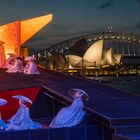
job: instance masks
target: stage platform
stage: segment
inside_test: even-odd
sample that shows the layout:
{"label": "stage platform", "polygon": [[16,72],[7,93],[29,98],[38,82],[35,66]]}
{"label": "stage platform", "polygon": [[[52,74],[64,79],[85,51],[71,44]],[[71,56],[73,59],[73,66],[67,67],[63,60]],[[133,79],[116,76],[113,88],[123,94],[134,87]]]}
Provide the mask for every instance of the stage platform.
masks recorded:
{"label": "stage platform", "polygon": [[96,115],[95,119],[109,126],[114,129],[116,134],[119,132],[120,133],[118,134],[123,135],[123,131],[119,131],[118,128],[122,126],[126,126],[128,130],[129,125],[130,126],[138,125],[137,130],[140,129],[139,124],[140,126],[140,96],[138,96],[113,88],[97,82],[76,77],[45,69],[40,68],[41,75],[37,75],[14,74],[5,73],[5,69],[0,69],[0,91],[19,89],[23,88],[27,88],[37,86],[42,86],[46,87],[56,94],[58,94],[68,100],[72,100],[68,94],[67,93],[68,90],[72,88],[79,88],[84,90],[88,93],[89,97],[89,101],[85,102],[84,101],[85,107],[86,109]]}
{"label": "stage platform", "polygon": [[29,130],[15,131],[1,131],[0,134],[0,140],[59,140],[57,139],[62,140],[102,140],[103,138],[101,132],[98,130],[101,129],[97,126],[77,126],[79,127],[67,128],[51,129],[52,128],[44,129]]}

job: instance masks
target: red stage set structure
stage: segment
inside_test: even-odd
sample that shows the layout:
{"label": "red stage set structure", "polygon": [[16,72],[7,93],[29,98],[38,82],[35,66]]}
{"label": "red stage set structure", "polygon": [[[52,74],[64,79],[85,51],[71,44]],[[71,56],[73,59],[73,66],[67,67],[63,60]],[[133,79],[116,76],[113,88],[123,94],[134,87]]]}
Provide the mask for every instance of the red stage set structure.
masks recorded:
{"label": "red stage set structure", "polygon": [[[0,110],[1,110],[2,115],[2,119],[7,120],[11,118],[16,112],[19,107],[19,104],[17,99],[12,98],[12,96],[17,95],[22,95],[27,97],[32,100],[33,103],[34,101],[34,100],[39,92],[41,88],[39,87],[33,87],[31,88],[26,88],[13,90],[1,91],[0,94],[0,98],[3,98],[7,100],[8,101],[6,105],[2,106]],[[28,104],[27,105],[30,109],[31,104],[26,103]]]}
{"label": "red stage set structure", "polygon": [[7,55],[7,53],[14,53],[18,55],[20,55],[20,46],[28,40],[40,30],[49,23],[52,19],[52,14],[47,15],[43,16],[42,16],[25,20],[20,21],[16,21],[2,26],[0,26],[0,40],[1,40],[6,43],[4,45],[5,51],[5,55]]}

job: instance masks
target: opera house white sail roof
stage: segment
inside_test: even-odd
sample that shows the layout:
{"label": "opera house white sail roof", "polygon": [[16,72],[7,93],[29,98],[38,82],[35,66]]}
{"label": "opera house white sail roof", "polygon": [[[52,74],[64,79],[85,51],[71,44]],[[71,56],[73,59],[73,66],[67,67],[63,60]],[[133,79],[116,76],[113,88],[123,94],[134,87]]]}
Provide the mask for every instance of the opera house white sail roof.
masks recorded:
{"label": "opera house white sail roof", "polygon": [[96,42],[88,48],[83,57],[83,58],[79,56],[73,55],[69,55],[65,56],[67,57],[69,61],[72,66],[82,66],[82,64],[85,66],[93,66],[95,61],[97,66],[100,65],[102,54],[103,44],[103,40],[100,40]]}
{"label": "opera house white sail roof", "polygon": [[103,56],[103,58],[101,62],[101,65],[112,65],[113,64],[112,53],[112,49],[111,47],[108,51],[107,50]]}
{"label": "opera house white sail roof", "polygon": [[68,63],[69,61],[72,66],[76,66],[78,63],[82,61],[82,57],[75,55],[67,55],[66,57],[68,61]]}
{"label": "opera house white sail roof", "polygon": [[69,63],[73,66],[83,66],[87,67],[90,66],[94,66],[95,62],[96,64],[96,66],[111,65],[114,63],[115,63],[119,64],[121,59],[121,54],[112,54],[112,48],[108,49],[110,50],[104,51],[103,48],[103,40],[100,40],[94,43],[88,48],[83,56],[84,57],[81,57],[77,55],[69,54],[71,55],[66,55],[66,57]]}
{"label": "opera house white sail roof", "polygon": [[83,60],[87,60],[85,61],[92,63],[92,65],[93,65],[95,61],[97,66],[100,65],[101,61],[103,46],[103,40],[100,40],[96,42],[92,45],[91,44],[91,48],[90,46],[89,48],[85,53],[83,57]]}
{"label": "opera house white sail roof", "polygon": [[121,60],[121,56],[123,55],[119,54],[114,54],[113,57],[113,62],[119,64]]}

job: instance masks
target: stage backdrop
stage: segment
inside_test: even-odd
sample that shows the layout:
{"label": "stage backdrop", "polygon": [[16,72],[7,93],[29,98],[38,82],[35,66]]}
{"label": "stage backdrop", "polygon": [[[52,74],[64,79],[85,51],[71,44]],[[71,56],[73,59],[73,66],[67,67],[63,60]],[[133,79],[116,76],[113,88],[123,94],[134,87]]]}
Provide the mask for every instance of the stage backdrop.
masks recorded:
{"label": "stage backdrop", "polygon": [[[2,119],[6,120],[10,118],[13,114],[14,115],[19,107],[18,99],[11,98],[13,97],[11,96],[18,95],[23,95],[29,98],[30,98],[33,102],[36,96],[39,92],[40,91],[40,87],[33,87],[31,88],[27,88],[14,90],[2,91],[0,93],[0,98],[6,99],[9,102],[5,105],[0,107],[0,110],[2,115]],[[27,102],[27,106],[30,108],[31,105],[28,103]]]}
{"label": "stage backdrop", "polygon": [[7,53],[14,53],[18,55],[20,55],[20,46],[22,45],[38,32],[52,20],[52,14],[47,15],[43,16],[42,16],[29,19],[20,21],[16,21],[11,23],[0,26],[0,40],[6,43],[4,45],[6,58],[8,57]]}

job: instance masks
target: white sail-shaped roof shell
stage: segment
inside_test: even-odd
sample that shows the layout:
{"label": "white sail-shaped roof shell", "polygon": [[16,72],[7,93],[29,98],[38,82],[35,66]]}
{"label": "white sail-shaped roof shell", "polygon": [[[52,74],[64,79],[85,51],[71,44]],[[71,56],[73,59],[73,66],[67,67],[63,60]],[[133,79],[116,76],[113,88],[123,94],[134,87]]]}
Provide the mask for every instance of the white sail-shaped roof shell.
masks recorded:
{"label": "white sail-shaped roof shell", "polygon": [[66,55],[66,57],[69,62],[72,66],[76,66],[82,59],[82,57],[75,55]]}
{"label": "white sail-shaped roof shell", "polygon": [[101,62],[102,65],[112,65],[113,64],[112,55],[112,48],[110,48],[107,52],[106,50],[104,57]]}
{"label": "white sail-shaped roof shell", "polygon": [[103,49],[102,54],[102,60],[106,55],[106,54],[108,51],[109,50]]}
{"label": "white sail-shaped roof shell", "polygon": [[101,63],[102,52],[103,46],[103,40],[98,40],[100,41],[95,42],[85,53],[83,57],[83,60],[88,61],[86,62],[92,63],[96,62],[96,66],[99,66]]}
{"label": "white sail-shaped roof shell", "polygon": [[89,62],[83,59],[84,60],[82,60],[75,66],[82,66],[86,67],[93,66],[95,64],[93,62]]}
{"label": "white sail-shaped roof shell", "polygon": [[121,60],[121,54],[114,54],[113,57],[113,62],[119,64]]}

